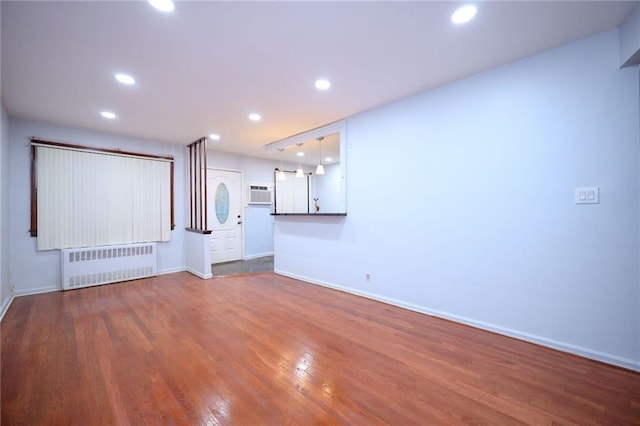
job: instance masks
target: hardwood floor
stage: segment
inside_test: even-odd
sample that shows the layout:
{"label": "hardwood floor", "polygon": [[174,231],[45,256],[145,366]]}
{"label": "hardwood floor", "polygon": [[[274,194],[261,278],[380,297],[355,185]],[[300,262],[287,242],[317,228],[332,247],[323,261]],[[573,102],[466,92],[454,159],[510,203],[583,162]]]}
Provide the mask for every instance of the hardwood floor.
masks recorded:
{"label": "hardwood floor", "polygon": [[268,273],[203,281],[184,272],[160,277],[86,289],[16,298],[1,324],[1,425],[70,425],[183,424],[187,425],[328,424],[533,424],[640,424],[640,374],[328,289]]}

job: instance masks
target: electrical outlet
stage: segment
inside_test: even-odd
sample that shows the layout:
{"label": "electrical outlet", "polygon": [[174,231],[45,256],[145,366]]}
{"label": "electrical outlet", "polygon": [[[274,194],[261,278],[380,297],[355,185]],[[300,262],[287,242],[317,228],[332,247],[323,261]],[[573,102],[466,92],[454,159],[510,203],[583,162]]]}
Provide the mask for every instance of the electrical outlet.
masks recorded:
{"label": "electrical outlet", "polygon": [[370,282],[371,277],[369,273],[367,273],[366,276],[366,281],[369,282]]}

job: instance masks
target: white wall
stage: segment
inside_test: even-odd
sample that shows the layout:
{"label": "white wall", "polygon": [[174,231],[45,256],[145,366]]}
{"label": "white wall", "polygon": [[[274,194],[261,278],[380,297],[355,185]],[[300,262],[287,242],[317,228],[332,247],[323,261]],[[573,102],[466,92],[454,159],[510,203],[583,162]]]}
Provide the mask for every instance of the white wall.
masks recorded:
{"label": "white wall", "polygon": [[168,243],[158,243],[158,269],[160,273],[183,270],[185,266],[184,235],[185,221],[184,208],[185,204],[184,193],[185,181],[184,160],[185,150],[183,146],[160,143],[128,137],[11,118],[9,132],[10,148],[9,152],[10,162],[9,171],[11,182],[9,194],[9,214],[10,220],[9,243],[10,248],[11,282],[16,286],[16,294],[50,290],[60,287],[60,255],[58,250],[40,252],[36,251],[36,239],[29,236],[30,220],[30,157],[29,140],[34,136],[49,140],[107,148],[117,148],[130,151],[161,155],[173,155],[175,160],[174,203],[176,229],[172,233],[172,240]]}
{"label": "white wall", "polygon": [[209,235],[192,232],[185,232],[185,250],[186,270],[191,273],[203,279],[208,279],[212,277],[211,256],[211,241]]}
{"label": "white wall", "polygon": [[[271,215],[271,205],[261,205],[245,204],[243,221],[244,225],[244,258],[250,258],[273,254],[274,248],[274,240],[273,231],[274,221]],[[234,170],[243,172],[245,188],[247,183],[264,183],[273,185],[273,174],[274,168],[279,167],[279,162],[215,151],[209,151],[207,159],[207,167]]]}
{"label": "white wall", "polygon": [[8,240],[9,220],[8,207],[9,175],[8,167],[9,165],[9,139],[8,135],[9,125],[9,119],[8,114],[1,100],[1,86],[0,88],[0,319],[3,316],[11,301],[12,295],[9,273],[9,245]]}
{"label": "white wall", "polygon": [[4,106],[0,104],[0,211],[0,318],[9,304],[12,296],[9,268],[9,196],[10,181],[9,178],[9,117]]}
{"label": "white wall", "polygon": [[[616,29],[351,117],[347,125],[347,218],[276,218],[275,269],[280,273],[365,295],[640,370],[639,200],[639,96],[637,67],[619,70],[618,33]],[[573,193],[577,186],[600,186],[600,205],[574,205]]]}
{"label": "white wall", "polygon": [[637,65],[640,61],[640,2],[637,2],[635,7],[620,26],[620,48],[620,62],[621,66]]}

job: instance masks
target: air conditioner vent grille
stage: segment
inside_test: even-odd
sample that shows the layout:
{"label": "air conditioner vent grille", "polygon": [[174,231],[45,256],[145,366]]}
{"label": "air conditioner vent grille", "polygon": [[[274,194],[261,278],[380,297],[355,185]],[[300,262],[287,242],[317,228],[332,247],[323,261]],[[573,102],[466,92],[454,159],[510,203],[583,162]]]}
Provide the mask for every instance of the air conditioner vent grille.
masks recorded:
{"label": "air conditioner vent grille", "polygon": [[272,204],[273,194],[272,187],[267,185],[257,184],[247,184],[248,194],[248,204]]}

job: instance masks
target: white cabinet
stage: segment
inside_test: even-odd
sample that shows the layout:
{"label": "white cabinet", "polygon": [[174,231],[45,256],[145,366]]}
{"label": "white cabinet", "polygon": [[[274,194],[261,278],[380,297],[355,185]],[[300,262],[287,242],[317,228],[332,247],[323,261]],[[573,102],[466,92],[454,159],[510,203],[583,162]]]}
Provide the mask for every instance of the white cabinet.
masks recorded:
{"label": "white cabinet", "polygon": [[284,171],[285,179],[281,180],[275,179],[275,198],[274,213],[278,214],[293,213],[309,213],[313,212],[313,201],[311,195],[313,193],[312,182],[312,175],[306,174],[302,177],[296,177],[295,172]]}

